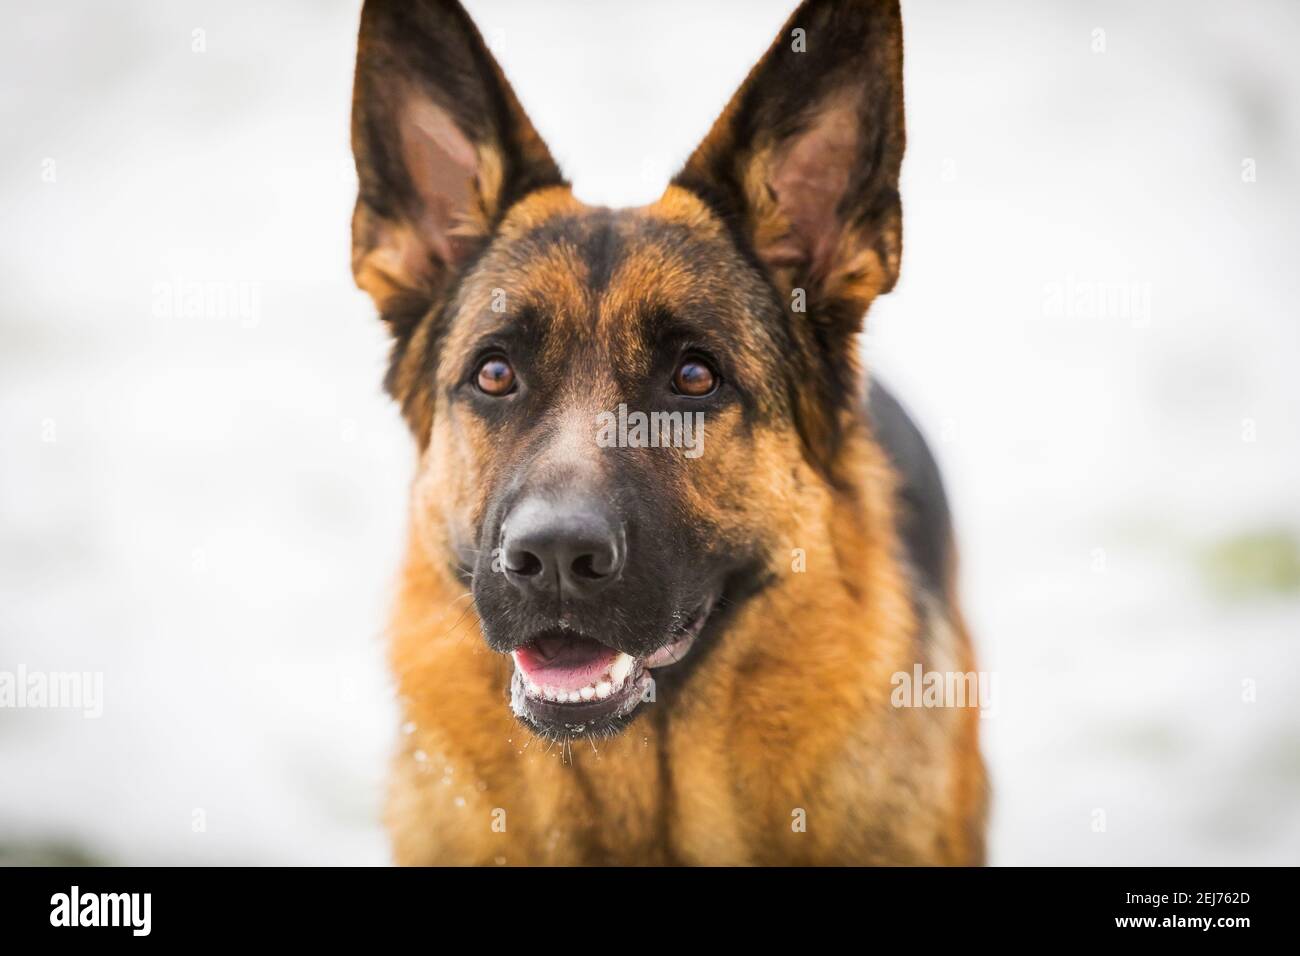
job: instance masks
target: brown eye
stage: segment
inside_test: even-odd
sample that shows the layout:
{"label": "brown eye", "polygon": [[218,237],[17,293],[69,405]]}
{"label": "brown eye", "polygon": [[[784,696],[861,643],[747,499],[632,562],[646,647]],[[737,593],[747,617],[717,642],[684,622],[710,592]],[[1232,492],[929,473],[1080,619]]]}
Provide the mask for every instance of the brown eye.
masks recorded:
{"label": "brown eye", "polygon": [[476,382],[479,389],[485,394],[496,397],[504,396],[512,391],[515,386],[515,373],[509,362],[503,356],[490,356],[482,362],[477,373]]}
{"label": "brown eye", "polygon": [[673,387],[677,393],[691,397],[705,397],[717,389],[719,378],[707,363],[698,357],[687,357],[679,362],[673,377]]}

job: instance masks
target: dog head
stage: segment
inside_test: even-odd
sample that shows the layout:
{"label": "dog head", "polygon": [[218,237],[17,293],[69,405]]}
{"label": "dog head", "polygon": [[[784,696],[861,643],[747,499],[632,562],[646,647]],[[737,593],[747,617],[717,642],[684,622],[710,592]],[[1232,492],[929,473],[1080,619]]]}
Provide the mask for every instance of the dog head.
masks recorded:
{"label": "dog head", "polygon": [[388,382],[422,450],[414,503],[418,537],[435,562],[469,583],[487,644],[516,662],[510,698],[517,714],[544,735],[604,734],[621,729],[652,686],[652,674],[721,636],[729,613],[767,578],[810,484],[829,495],[844,487],[841,452],[861,394],[855,340],[868,304],[896,281],[901,245],[898,175],[903,149],[900,17],[894,0],[807,3],[798,9],[659,201],[640,209],[589,208],[575,198],[467,14],[454,1],[368,0],[362,18],[351,129],[361,189],[353,221],[353,271],[395,336]]}

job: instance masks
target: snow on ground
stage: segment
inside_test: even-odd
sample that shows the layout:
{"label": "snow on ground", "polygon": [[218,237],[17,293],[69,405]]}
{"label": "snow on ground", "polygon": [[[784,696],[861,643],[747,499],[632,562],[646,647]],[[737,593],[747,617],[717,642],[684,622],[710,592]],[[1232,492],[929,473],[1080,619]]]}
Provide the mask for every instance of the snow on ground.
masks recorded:
{"label": "snow on ground", "polygon": [[[380,638],[401,540],[411,443],[380,387],[386,337],[348,276],[347,223],[354,192],[346,130],[357,3],[93,3],[19,4],[0,43],[0,137],[0,667],[104,672],[104,717],[94,721],[66,711],[0,710],[0,859],[88,858],[120,862],[386,862],[377,812],[394,721]],[[1300,863],[1300,707],[1285,686],[1300,667],[1300,599],[1290,570],[1300,529],[1300,323],[1295,322],[1300,66],[1291,54],[1300,11],[1287,4],[905,2],[909,129],[904,280],[872,313],[867,355],[919,417],[943,463],[960,526],[966,605],[985,668],[997,674],[996,714],[983,721],[996,794],[991,856],[996,863]],[[783,20],[789,4],[772,0],[595,4],[481,0],[468,4],[583,199],[620,205],[652,200]]]}

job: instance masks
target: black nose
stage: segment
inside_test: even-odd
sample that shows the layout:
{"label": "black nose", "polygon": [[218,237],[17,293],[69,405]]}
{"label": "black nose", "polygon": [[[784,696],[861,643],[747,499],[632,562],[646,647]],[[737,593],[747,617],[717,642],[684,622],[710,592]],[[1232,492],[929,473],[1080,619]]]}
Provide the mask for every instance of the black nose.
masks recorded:
{"label": "black nose", "polygon": [[552,592],[558,587],[567,595],[582,597],[590,596],[617,578],[623,566],[626,548],[620,527],[599,502],[581,499],[555,501],[530,496],[514,506],[503,523],[502,544],[502,569],[515,586],[525,591]]}

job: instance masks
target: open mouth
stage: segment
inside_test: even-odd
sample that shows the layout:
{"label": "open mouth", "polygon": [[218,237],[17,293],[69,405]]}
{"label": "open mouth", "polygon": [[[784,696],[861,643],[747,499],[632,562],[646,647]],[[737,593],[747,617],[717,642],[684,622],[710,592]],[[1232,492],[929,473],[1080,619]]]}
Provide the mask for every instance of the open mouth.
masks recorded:
{"label": "open mouth", "polygon": [[648,699],[653,685],[652,671],[675,664],[686,656],[706,623],[713,604],[711,599],[677,627],[660,648],[642,658],[622,652],[586,635],[567,629],[548,629],[512,652],[515,668],[511,686],[511,703],[515,714],[546,736],[572,736],[615,733],[643,700]]}

